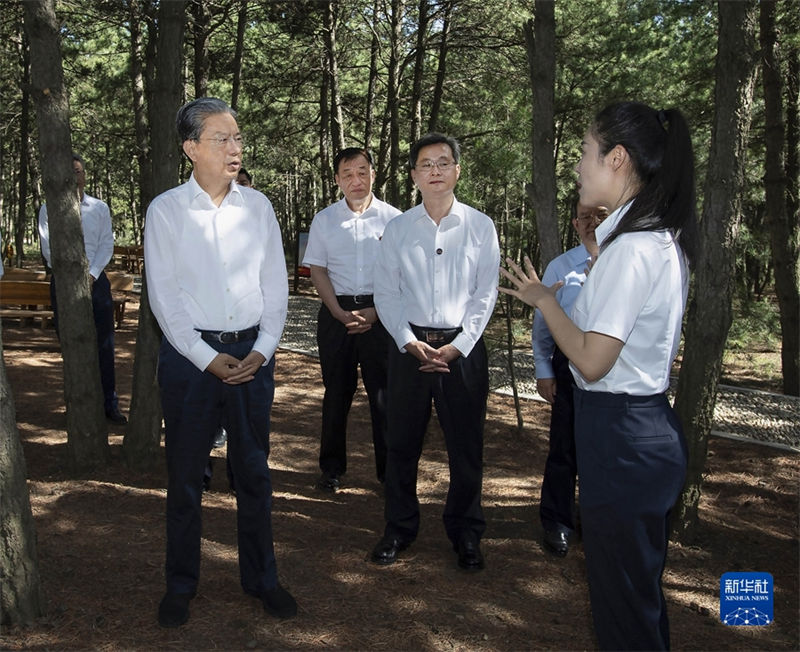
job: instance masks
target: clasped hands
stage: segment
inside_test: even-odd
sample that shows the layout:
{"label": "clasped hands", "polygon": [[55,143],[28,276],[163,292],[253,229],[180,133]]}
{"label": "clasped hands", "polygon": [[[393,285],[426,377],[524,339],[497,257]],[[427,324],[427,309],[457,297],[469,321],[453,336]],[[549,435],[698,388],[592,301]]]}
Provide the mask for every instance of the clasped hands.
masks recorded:
{"label": "clasped hands", "polygon": [[343,311],[337,318],[340,322],[344,324],[347,329],[347,333],[351,335],[364,333],[370,329],[372,324],[376,322],[378,318],[376,308],[370,307],[361,310]]}
{"label": "clasped hands", "polygon": [[211,361],[206,370],[215,375],[225,383],[233,385],[246,383],[254,379],[255,374],[265,361],[264,355],[259,352],[252,350],[245,358],[241,360],[229,354],[224,353],[220,353]]}
{"label": "clasped hands", "polygon": [[458,358],[462,354],[459,350],[451,344],[444,345],[438,349],[432,347],[426,343],[418,340],[407,342],[404,349],[418,359],[421,363],[419,367],[419,371],[430,373],[450,373],[449,363]]}

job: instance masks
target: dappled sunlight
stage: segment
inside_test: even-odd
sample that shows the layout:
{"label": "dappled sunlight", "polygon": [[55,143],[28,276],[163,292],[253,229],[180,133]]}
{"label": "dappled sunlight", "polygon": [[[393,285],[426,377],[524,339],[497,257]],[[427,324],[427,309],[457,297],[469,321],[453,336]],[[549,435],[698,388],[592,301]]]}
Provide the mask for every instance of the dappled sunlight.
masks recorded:
{"label": "dappled sunlight", "polygon": [[55,361],[42,358],[32,357],[34,358],[29,358],[26,362],[27,366],[35,368],[48,368],[53,369],[61,367],[61,363],[59,361]]}
{"label": "dappled sunlight", "polygon": [[[225,449],[212,451],[217,463],[211,491],[204,493],[201,578],[188,627],[167,632],[155,626],[155,610],[164,588],[166,472],[162,445],[156,466],[141,472],[125,468],[122,447],[124,428],[109,433],[110,462],[89,477],[72,478],[68,469],[60,352],[36,352],[32,357],[49,359],[51,364],[28,366],[29,350],[8,353],[9,376],[23,394],[17,410],[21,437],[25,449],[42,576],[53,611],[51,628],[37,630],[40,649],[235,649],[472,650],[562,649],[565,641],[577,649],[594,649],[582,545],[577,541],[566,558],[556,560],[541,549],[538,502],[547,444],[548,405],[529,401],[522,404],[525,428],[517,432],[512,399],[495,395],[489,397],[484,454],[483,506],[488,526],[481,543],[487,569],[475,574],[461,572],[441,520],[450,476],[443,437],[434,411],[424,445],[417,478],[421,517],[419,536],[390,567],[375,566],[368,557],[385,529],[383,492],[375,476],[368,404],[359,388],[348,425],[348,469],[339,492],[331,494],[316,490],[322,389],[317,359],[279,352],[269,460],[274,491],[272,517],[279,578],[298,600],[298,619],[280,622],[265,615],[260,603],[242,593],[238,569],[236,496],[228,491],[224,470]],[[731,550],[741,567],[767,571],[796,558],[798,458],[711,439],[712,454],[700,509],[702,540],[693,546],[671,545],[664,585],[672,620],[673,649],[691,649],[697,627],[707,627],[723,649],[778,647],[774,627],[755,637],[718,626],[716,598],[720,573],[733,569]],[[119,356],[118,381],[124,406],[130,403],[131,358]],[[796,606],[797,576],[776,581],[776,598]],[[84,634],[77,643],[61,637],[64,627]],[[132,351],[133,320],[123,335]],[[119,586],[129,587],[124,604],[119,601]],[[38,382],[27,382],[32,369]]]}
{"label": "dappled sunlight", "polygon": [[[67,443],[67,436],[65,432],[61,431],[37,431],[35,424],[28,422],[18,422],[18,428],[20,432],[25,431],[24,441],[27,443],[36,443],[44,445],[54,445],[54,440],[63,439],[63,443]],[[31,434],[36,432],[40,434]]]}

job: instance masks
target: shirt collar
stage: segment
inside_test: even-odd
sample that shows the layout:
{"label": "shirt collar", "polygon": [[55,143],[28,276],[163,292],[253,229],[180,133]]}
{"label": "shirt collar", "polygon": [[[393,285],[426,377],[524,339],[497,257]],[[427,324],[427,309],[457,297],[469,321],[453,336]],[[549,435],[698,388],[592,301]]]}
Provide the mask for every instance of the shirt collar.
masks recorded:
{"label": "shirt collar", "polygon": [[[453,202],[447,215],[444,216],[440,222],[440,224],[452,216],[457,218],[461,221],[463,221],[466,213],[465,212],[464,205],[459,202],[455,196],[453,198]],[[420,214],[418,219],[425,218],[433,224],[433,221],[428,214],[424,206],[424,203],[419,203],[418,206]]]}
{"label": "shirt collar", "polygon": [[[190,177],[186,184],[189,195],[190,204],[194,203],[199,197],[204,197],[207,203],[212,204],[209,194],[200,186],[192,172]],[[243,196],[239,185],[234,179],[230,181],[229,191],[223,200],[222,204],[229,203],[242,204],[243,200]]]}
{"label": "shirt collar", "polygon": [[371,193],[371,200],[368,208],[359,215],[358,215],[352,210],[347,202],[346,197],[342,197],[339,201],[340,209],[347,215],[352,217],[359,218],[363,217],[370,213],[376,207],[376,203],[377,199],[373,193]]}
{"label": "shirt collar", "polygon": [[604,242],[616,227],[619,222],[629,209],[633,200],[630,200],[610,214],[595,230],[595,236],[599,247],[603,247]]}

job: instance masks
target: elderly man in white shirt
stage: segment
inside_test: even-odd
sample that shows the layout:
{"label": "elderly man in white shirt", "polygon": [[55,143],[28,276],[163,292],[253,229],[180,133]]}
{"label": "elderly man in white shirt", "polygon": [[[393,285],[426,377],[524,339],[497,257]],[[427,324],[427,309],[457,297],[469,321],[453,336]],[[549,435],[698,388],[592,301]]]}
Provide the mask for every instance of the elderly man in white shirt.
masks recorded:
{"label": "elderly man in white shirt", "polygon": [[460,147],[455,139],[431,132],[411,147],[409,162],[412,178],[422,194],[423,202],[389,222],[384,233],[375,272],[375,302],[381,319],[394,341],[389,354],[387,455],[384,534],[372,552],[372,562],[388,566],[417,537],[420,515],[416,489],[417,468],[433,402],[444,433],[450,468],[450,486],[443,516],[446,533],[458,555],[458,567],[473,572],[485,567],[479,543],[486,526],[481,506],[483,430],[489,385],[487,356],[482,336],[496,303],[500,245],[491,218],[456,200],[453,192],[460,174]]}
{"label": "elderly man in white shirt", "polygon": [[196,593],[199,576],[203,474],[217,427],[221,424],[228,433],[228,454],[237,490],[237,530],[241,586],[245,592],[260,599],[266,611],[282,619],[296,615],[296,601],[278,582],[271,523],[272,489],[268,464],[270,411],[274,395],[274,356],[285,322],[288,300],[288,284],[279,227],[270,201],[258,191],[235,183],[241,164],[242,140],[234,111],[218,98],[201,98],[182,106],[177,115],[177,128],[183,150],[194,166],[189,181],[156,197],[148,208],[145,236],[145,261],[150,305],[163,333],[158,373],[164,419],[168,477],[167,518],[166,592],[159,606],[158,619],[163,627],[178,627],[189,618],[189,603]]}
{"label": "elderly man in white shirt", "polygon": [[[85,193],[84,189],[86,180],[85,167],[81,157],[73,153],[73,166],[79,197],[85,249],[92,285],[92,305],[97,337],[101,381],[104,397],[104,408],[107,419],[118,425],[127,424],[127,418],[120,413],[115,386],[114,311],[110,283],[104,271],[113,254],[114,241],[109,207],[106,203]],[[38,219],[41,251],[48,267],[52,267],[47,206],[42,204]],[[58,313],[55,286],[57,277],[53,273],[50,285],[51,302],[55,316],[54,323],[58,334]]]}
{"label": "elderly man in white shirt", "polygon": [[322,473],[316,487],[324,491],[336,492],[347,469],[346,427],[348,414],[357,385],[359,365],[370,407],[376,474],[379,481],[384,482],[386,461],[386,398],[388,334],[378,318],[373,299],[373,268],[386,224],[401,211],[375,197],[371,190],[375,175],[371,154],[364,148],[351,147],[341,150],[334,159],[335,181],[345,197],[316,214],[312,222],[303,264],[310,267],[312,280],[322,301],[318,316],[317,339],[324,387],[319,465]]}

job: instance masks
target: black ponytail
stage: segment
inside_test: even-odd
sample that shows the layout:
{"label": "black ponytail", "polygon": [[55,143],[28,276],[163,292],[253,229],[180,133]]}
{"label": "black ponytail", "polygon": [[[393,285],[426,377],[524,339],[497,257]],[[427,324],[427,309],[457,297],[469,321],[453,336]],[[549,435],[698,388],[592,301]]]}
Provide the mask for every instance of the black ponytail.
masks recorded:
{"label": "black ponytail", "polygon": [[597,115],[591,131],[599,142],[601,155],[605,155],[618,144],[624,146],[631,158],[635,173],[641,185],[629,209],[606,240],[604,246],[623,233],[646,231],[669,230],[673,233],[690,265],[696,261],[698,234],[696,207],[693,152],[688,126],[681,112],[676,109],[658,111],[644,104],[632,102],[623,102],[608,106]]}

